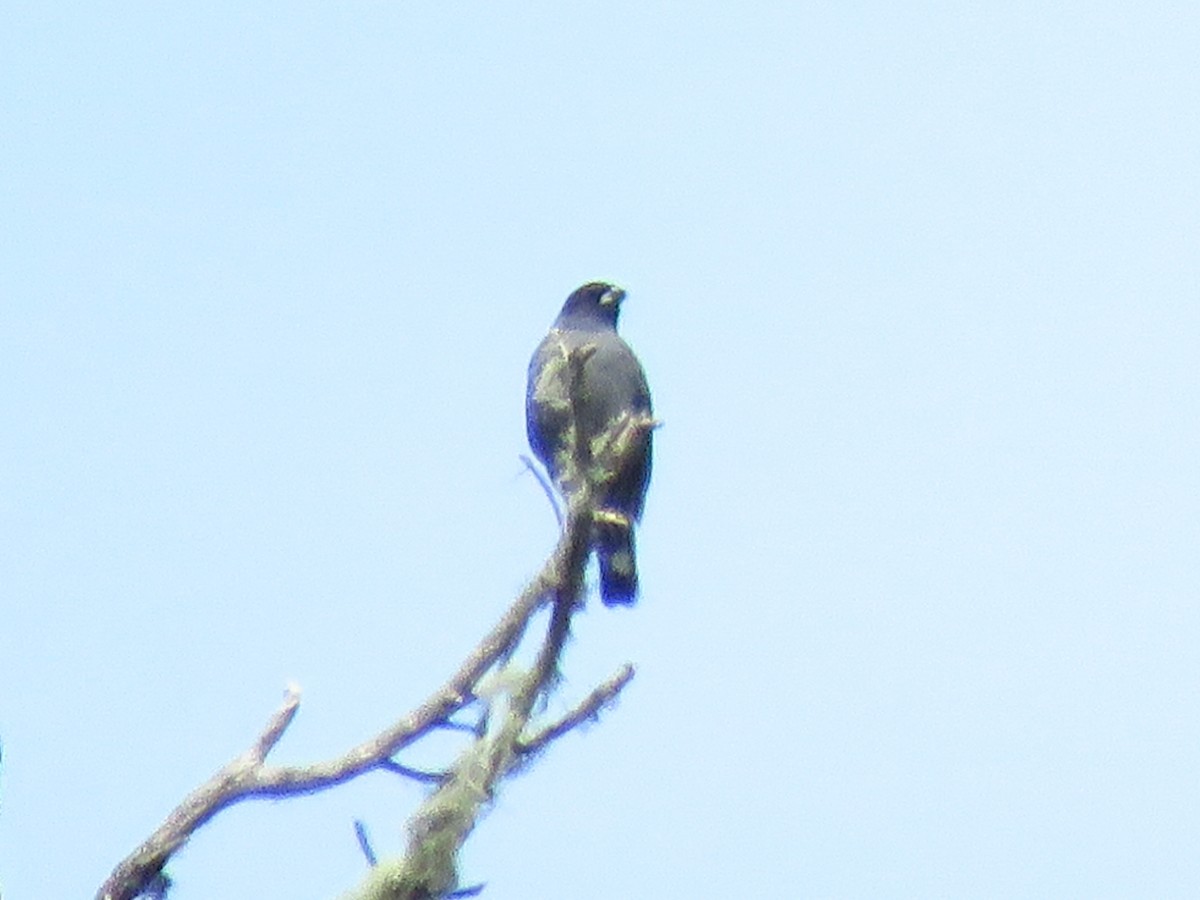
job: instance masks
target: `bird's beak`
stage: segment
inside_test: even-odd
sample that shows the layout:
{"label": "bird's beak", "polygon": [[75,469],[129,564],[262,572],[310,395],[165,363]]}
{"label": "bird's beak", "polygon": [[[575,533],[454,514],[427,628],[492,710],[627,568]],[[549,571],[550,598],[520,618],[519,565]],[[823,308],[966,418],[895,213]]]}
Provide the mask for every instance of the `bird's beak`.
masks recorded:
{"label": "bird's beak", "polygon": [[610,306],[619,306],[625,298],[626,293],[623,289],[613,286],[600,297],[600,304],[605,307]]}

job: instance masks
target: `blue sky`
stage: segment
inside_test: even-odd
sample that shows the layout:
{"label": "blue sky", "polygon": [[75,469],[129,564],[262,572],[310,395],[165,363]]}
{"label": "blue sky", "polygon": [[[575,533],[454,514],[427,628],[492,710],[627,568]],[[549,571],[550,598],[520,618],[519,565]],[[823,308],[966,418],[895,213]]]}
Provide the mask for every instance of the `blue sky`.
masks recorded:
{"label": "blue sky", "polygon": [[[569,650],[565,703],[630,659],[639,671],[617,708],[506,787],[464,854],[464,878],[489,883],[487,897],[1195,896],[1200,889],[1200,466],[1200,67],[1200,15],[1191,4],[605,4],[7,4],[0,21],[0,645],[0,880],[7,898],[86,896],[188,791],[248,744],[293,679],[305,701],[275,760],[302,763],[334,754],[380,729],[436,687],[540,564],[555,535],[541,490],[521,469],[525,363],[567,293],[585,280],[611,278],[629,290],[621,327],[644,361],[662,420],[639,554],[644,596],[631,612],[588,607]],[[381,853],[398,849],[419,789],[376,775],[312,799],[246,804],[218,816],[172,864],[176,897],[326,898],[356,883],[364,871],[350,821],[364,818]],[[413,763],[445,758],[444,745],[412,754]]]}

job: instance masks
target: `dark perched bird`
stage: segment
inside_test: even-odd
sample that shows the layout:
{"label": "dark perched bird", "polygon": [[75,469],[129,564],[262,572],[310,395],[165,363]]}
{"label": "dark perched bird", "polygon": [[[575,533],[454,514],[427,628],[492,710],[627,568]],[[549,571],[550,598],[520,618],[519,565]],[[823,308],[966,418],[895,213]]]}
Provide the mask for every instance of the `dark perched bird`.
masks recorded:
{"label": "dark perched bird", "polygon": [[[532,355],[525,403],[529,444],[567,500],[589,477],[597,494],[591,542],[599,563],[601,597],[606,606],[633,604],[638,590],[633,525],[640,517],[651,472],[651,400],[646,378],[637,357],[615,330],[625,291],[610,284],[600,282],[584,284],[568,297],[550,331]],[[611,468],[597,474],[591,464],[593,453],[604,452],[604,438],[622,430],[618,423],[636,418],[642,423],[624,432],[623,446],[610,458]]]}

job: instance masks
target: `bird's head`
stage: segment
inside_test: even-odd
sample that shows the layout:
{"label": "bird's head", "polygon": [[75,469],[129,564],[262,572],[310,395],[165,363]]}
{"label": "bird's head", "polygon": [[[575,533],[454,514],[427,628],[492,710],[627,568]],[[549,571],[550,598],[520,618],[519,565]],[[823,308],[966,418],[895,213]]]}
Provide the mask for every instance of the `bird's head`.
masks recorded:
{"label": "bird's head", "polygon": [[590,282],[576,289],[567,299],[560,313],[556,324],[560,326],[601,325],[612,327],[616,326],[621,304],[625,297],[625,292],[622,288],[606,282]]}

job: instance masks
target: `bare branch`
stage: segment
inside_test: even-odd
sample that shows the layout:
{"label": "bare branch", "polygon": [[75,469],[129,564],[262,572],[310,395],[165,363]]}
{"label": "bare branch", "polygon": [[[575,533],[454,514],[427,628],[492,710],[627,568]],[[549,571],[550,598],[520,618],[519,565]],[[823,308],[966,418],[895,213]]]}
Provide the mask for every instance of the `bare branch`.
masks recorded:
{"label": "bare branch", "polygon": [[[522,740],[536,703],[557,684],[559,660],[569,634],[571,617],[578,608],[593,523],[599,511],[592,507],[593,488],[621,466],[629,447],[657,423],[647,417],[625,418],[591,446],[571,437],[570,497],[558,544],[542,569],[448,679],[419,706],[375,736],[335,758],[305,766],[271,766],[265,761],[292,722],[300,705],[300,691],[290,685],[282,703],[250,747],[190,794],[143,844],[116,867],[97,894],[97,900],[130,900],[143,892],[161,891],[168,882],[162,870],[172,855],[203,825],[222,809],[251,797],[282,797],[324,790],[370,770],[384,769],[439,785],[411,821],[409,845],[403,859],[373,867],[371,876],[355,896],[363,898],[430,898],[449,895],[457,886],[456,853],[493,797],[500,780],[554,740],[591,718],[615,698],[634,674],[627,664],[561,720]],[[482,677],[499,664],[511,673],[510,657],[536,612],[550,600],[553,605],[548,627],[532,670],[507,680],[514,686],[489,700],[476,729],[456,723],[450,718],[477,699]],[[392,757],[419,738],[439,727],[473,731],[477,738],[446,773],[422,773],[401,765]],[[595,348],[586,347],[566,354],[570,406],[574,412],[580,368]],[[374,864],[374,856],[361,823],[356,823],[360,844]],[[502,715],[493,711],[507,703]]]}
{"label": "bare branch", "polygon": [[184,844],[191,834],[225,806],[242,796],[242,786],[261,765],[262,759],[280,738],[292,720],[300,704],[299,692],[290,686],[283,703],[268,721],[267,725],[249,749],[218,772],[206,783],[194,791],[171,813],[163,824],[136,850],[116,867],[97,895],[100,900],[127,900],[153,888],[170,856]]}
{"label": "bare branch", "polygon": [[534,735],[518,742],[516,751],[525,756],[536,754],[544,749],[547,745],[585,722],[596,719],[602,709],[614,702],[619,694],[632,678],[635,673],[634,667],[627,663],[620,668],[614,675],[598,686],[581,702],[558,721],[542,729]]}
{"label": "bare branch", "polygon": [[[594,513],[590,506],[590,492],[585,490],[571,500],[563,537],[572,536],[556,573],[553,609],[545,637],[532,670],[518,678],[507,694],[508,708],[493,733],[483,734],[461,755],[447,778],[431,795],[410,821],[408,846],[402,857],[378,864],[358,889],[347,896],[347,900],[422,900],[451,894],[457,886],[457,852],[487,809],[501,779],[524,760],[515,749],[539,697],[552,686],[557,676],[557,663],[569,632],[570,618],[578,604],[589,547],[588,538]],[[491,704],[503,703],[503,697],[492,697]]]}
{"label": "bare branch", "polygon": [[140,847],[118,864],[97,894],[97,900],[130,900],[149,887],[170,858],[194,832],[225,807],[254,796],[280,797],[309,793],[340,784],[364,772],[392,763],[389,758],[430,730],[448,723],[451,716],[474,700],[474,690],[480,678],[521,636],[529,618],[558,588],[564,578],[586,558],[587,527],[579,514],[569,518],[554,553],[501,619],[461,663],[457,671],[422,704],[381,733],[336,758],[307,766],[270,766],[264,762],[299,710],[300,693],[292,687],[251,747],[190,794]]}
{"label": "bare branch", "polygon": [[259,738],[249,752],[249,761],[261,763],[282,737],[292,721],[299,708],[301,692],[297,685],[289,683],[285,696],[284,702],[268,722]]}
{"label": "bare branch", "polygon": [[[636,438],[654,425],[648,417],[625,417],[614,423],[604,440],[588,447],[578,439],[577,427],[568,430],[559,474],[568,503],[564,536],[572,535],[554,590],[551,618],[532,670],[512,680],[506,697],[492,696],[489,711],[508,701],[494,732],[484,734],[462,754],[449,777],[427,800],[410,821],[408,846],[403,857],[379,865],[347,900],[422,900],[450,895],[458,885],[457,852],[491,802],[502,778],[525,763],[539,750],[596,712],[616,695],[634,674],[630,665],[596,690],[567,718],[538,732],[532,744],[521,739],[539,699],[547,695],[558,681],[558,663],[569,634],[571,617],[579,606],[584,567],[589,553],[591,532],[597,513],[592,498],[599,477],[620,467]],[[588,347],[564,354],[573,427],[581,366],[595,348]]]}

